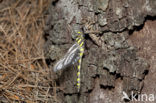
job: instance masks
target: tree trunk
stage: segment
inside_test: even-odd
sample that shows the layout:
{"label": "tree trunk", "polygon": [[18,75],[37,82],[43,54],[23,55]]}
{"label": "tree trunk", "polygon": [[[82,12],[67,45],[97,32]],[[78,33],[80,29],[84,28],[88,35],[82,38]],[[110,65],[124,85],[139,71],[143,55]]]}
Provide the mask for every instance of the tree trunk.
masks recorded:
{"label": "tree trunk", "polygon": [[[50,6],[49,11],[49,16],[46,22],[45,33],[46,42],[45,47],[45,54],[47,58],[47,62],[51,68],[52,73],[51,75],[54,82],[56,84],[53,88],[53,94],[55,91],[57,100],[53,101],[60,103],[124,103],[126,98],[123,101],[123,92],[127,94],[129,98],[133,95],[130,95],[133,93],[139,96],[142,93],[156,93],[155,87],[156,83],[152,82],[148,89],[148,83],[152,79],[153,81],[156,80],[154,73],[156,73],[155,67],[156,55],[155,49],[156,29],[155,31],[156,23],[156,1],[154,0],[57,0],[53,0]],[[77,92],[76,81],[77,76],[76,73],[77,71],[73,66],[57,73],[53,73],[53,67],[56,62],[63,56],[74,42],[73,38],[78,31],[81,31],[85,36],[85,52],[82,60],[81,79],[81,88],[79,93]],[[127,97],[128,102],[134,102],[131,97],[129,101]]]}

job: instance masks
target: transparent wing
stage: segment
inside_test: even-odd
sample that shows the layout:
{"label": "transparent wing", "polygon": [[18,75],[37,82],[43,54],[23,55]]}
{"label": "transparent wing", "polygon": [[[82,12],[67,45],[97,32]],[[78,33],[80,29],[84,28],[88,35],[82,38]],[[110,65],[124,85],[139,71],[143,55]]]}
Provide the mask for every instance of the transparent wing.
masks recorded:
{"label": "transparent wing", "polygon": [[59,70],[63,69],[63,63],[64,59],[62,59],[56,63],[54,67],[54,72],[58,71]]}
{"label": "transparent wing", "polygon": [[63,58],[59,61],[58,61],[54,67],[54,71],[56,72],[57,71],[65,68],[73,64],[78,61],[79,57],[80,50],[78,45],[76,44],[74,44],[68,51]]}
{"label": "transparent wing", "polygon": [[68,65],[72,64],[76,61],[79,56],[80,50],[78,45],[76,43],[76,47],[69,52],[67,52],[67,55],[66,53],[65,58],[64,65]]}
{"label": "transparent wing", "polygon": [[75,43],[73,46],[72,44],[72,48],[71,46],[67,52],[68,53],[69,53],[74,50],[74,49],[78,47],[77,43],[76,45]]}

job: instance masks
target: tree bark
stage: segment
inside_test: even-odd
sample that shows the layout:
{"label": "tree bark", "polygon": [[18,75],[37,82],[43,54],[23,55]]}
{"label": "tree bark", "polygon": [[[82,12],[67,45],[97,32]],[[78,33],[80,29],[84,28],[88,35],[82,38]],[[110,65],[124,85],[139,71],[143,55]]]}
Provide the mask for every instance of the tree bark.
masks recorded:
{"label": "tree bark", "polygon": [[[156,39],[156,30],[154,30],[154,27],[156,27],[156,23],[148,20],[156,20],[156,0],[57,0],[53,0],[50,6],[49,11],[49,16],[46,22],[45,33],[46,42],[45,47],[45,54],[47,58],[48,63],[51,68],[52,74],[52,79],[57,76],[54,81],[56,82],[56,86],[61,87],[56,90],[57,95],[58,103],[123,103],[126,101],[122,99],[123,95],[123,91],[130,96],[132,91],[138,95],[143,91],[145,93],[147,90],[149,94],[151,90],[147,89],[147,87],[150,76],[145,79],[146,75],[152,72],[156,72],[154,69],[155,65],[154,64],[156,53],[154,49],[155,43],[151,41]],[[54,64],[62,57],[74,42],[73,39],[75,35],[78,31],[82,31],[85,36],[85,53],[82,61],[81,78],[81,88],[80,93],[77,92],[76,83],[76,74],[77,70],[72,67],[64,70],[60,72],[60,74],[53,73],[52,69]],[[154,81],[156,79],[153,74],[152,76]],[[150,41],[146,45],[145,41]],[[150,48],[149,52],[146,50]],[[154,82],[152,85],[156,85]],[[150,87],[154,90],[154,87]],[[153,29],[151,28],[153,24]],[[150,57],[150,52],[152,53]],[[134,102],[130,100],[129,102]]]}

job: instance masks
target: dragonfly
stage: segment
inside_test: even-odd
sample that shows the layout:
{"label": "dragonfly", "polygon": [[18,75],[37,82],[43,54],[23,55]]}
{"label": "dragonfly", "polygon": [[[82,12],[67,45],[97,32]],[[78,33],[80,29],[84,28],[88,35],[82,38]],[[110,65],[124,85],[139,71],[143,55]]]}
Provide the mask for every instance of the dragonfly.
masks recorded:
{"label": "dragonfly", "polygon": [[64,57],[59,60],[54,66],[53,70],[55,71],[53,72],[56,72],[60,70],[64,69],[70,66],[76,64],[74,63],[78,63],[77,68],[78,72],[77,73],[77,84],[78,92],[80,91],[80,87],[81,83],[80,85],[81,80],[80,82],[81,78],[80,79],[81,69],[82,59],[84,52],[84,35],[80,32],[78,32],[78,34],[76,38],[76,42],[72,45],[64,56]]}

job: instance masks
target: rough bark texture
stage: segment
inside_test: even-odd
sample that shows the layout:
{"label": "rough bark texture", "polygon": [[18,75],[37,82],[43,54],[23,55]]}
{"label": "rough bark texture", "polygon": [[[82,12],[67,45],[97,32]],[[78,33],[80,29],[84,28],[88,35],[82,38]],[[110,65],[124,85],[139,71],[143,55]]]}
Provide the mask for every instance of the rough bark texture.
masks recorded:
{"label": "rough bark texture", "polygon": [[[81,31],[85,34],[86,43],[81,72],[81,88],[80,93],[77,92],[76,83],[76,69],[68,68],[62,71],[57,76],[56,82],[57,86],[64,88],[57,89],[57,97],[60,103],[120,103],[125,102],[121,99],[123,95],[122,92],[124,91],[130,96],[131,91],[137,94],[141,93],[143,88],[143,92],[144,91],[149,91],[148,89],[144,89],[145,88],[143,84],[145,77],[148,73],[149,67],[153,69],[155,68],[154,62],[150,59],[155,57],[149,56],[145,56],[146,54],[150,55],[149,53],[142,53],[138,47],[142,47],[144,50],[144,40],[150,39],[150,35],[152,36],[150,32],[147,33],[143,31],[144,35],[140,32],[138,36],[133,32],[136,30],[141,30],[145,23],[149,19],[155,19],[156,13],[156,0],[54,0],[49,9],[49,16],[46,23],[45,32],[45,36],[47,41],[45,45],[45,52],[49,66],[53,69],[54,63],[62,57],[68,49],[74,42],[72,38],[74,38],[77,31]],[[153,51],[151,55],[155,55],[154,45],[154,41],[152,44],[146,44],[145,48],[150,45],[150,47]],[[149,77],[145,80],[145,87],[147,84]],[[149,24],[147,22],[147,27],[150,27],[150,21]],[[57,75],[52,72],[52,76]],[[153,32],[153,40],[155,36]],[[153,67],[148,66],[153,64]],[[153,74],[153,79],[156,79]],[[155,83],[152,85],[156,85]],[[148,62],[150,60],[152,61]]]}

